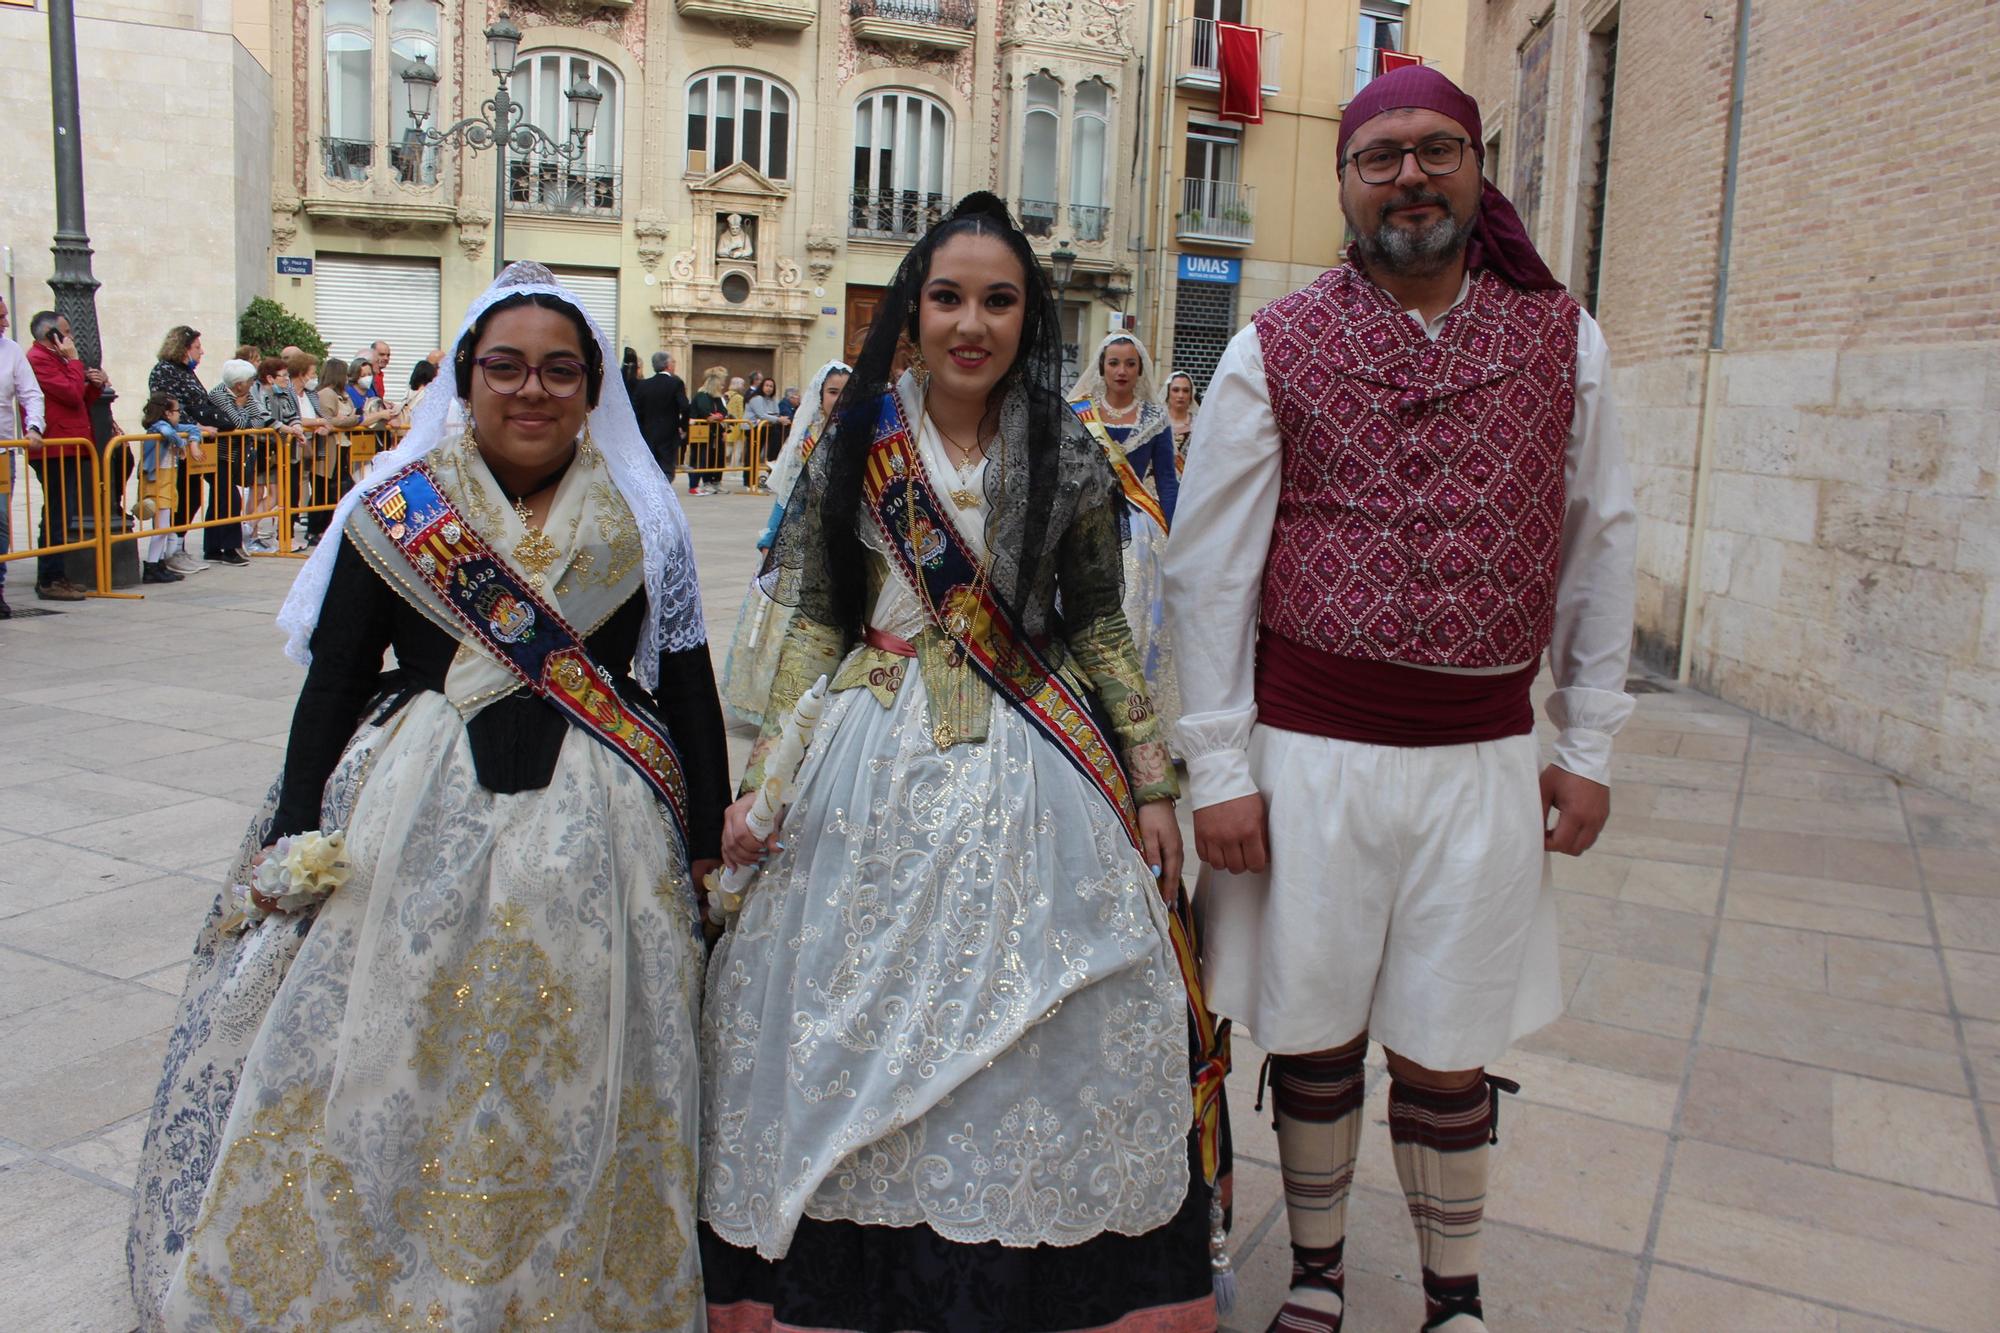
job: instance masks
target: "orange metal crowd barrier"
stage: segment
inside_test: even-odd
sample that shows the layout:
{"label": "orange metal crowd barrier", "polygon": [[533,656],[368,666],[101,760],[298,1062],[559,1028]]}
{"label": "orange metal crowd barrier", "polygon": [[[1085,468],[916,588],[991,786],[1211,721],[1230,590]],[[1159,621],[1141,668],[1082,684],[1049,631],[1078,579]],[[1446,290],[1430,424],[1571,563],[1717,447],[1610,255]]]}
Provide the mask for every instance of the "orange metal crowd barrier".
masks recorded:
{"label": "orange metal crowd barrier", "polygon": [[761,484],[784,438],[784,422],[772,420],[722,419],[691,421],[679,467],[692,481],[698,478],[719,483],[724,474],[739,472],[747,489]]}
{"label": "orange metal crowd barrier", "polygon": [[[91,596],[131,598],[142,594],[115,591],[117,546],[135,543],[140,561],[167,558],[178,544],[167,539],[235,524],[246,527],[246,557],[301,557],[341,499],[377,457],[400,441],[407,427],[385,426],[302,436],[276,427],[224,432],[195,441],[164,443],[153,432],[117,434],[100,453],[89,440],[49,438],[39,448],[26,439],[0,441],[0,501],[11,521],[11,549],[0,553],[0,569],[7,563],[83,551],[92,552]],[[53,451],[74,446],[76,453],[57,457]]]}
{"label": "orange metal crowd barrier", "polygon": [[[0,441],[0,503],[5,503],[11,535],[8,550],[0,554],[0,564],[97,548],[102,525],[97,522],[98,459],[94,445],[86,439],[46,437],[39,448],[27,439]],[[109,592],[109,582],[100,582],[98,592]]]}

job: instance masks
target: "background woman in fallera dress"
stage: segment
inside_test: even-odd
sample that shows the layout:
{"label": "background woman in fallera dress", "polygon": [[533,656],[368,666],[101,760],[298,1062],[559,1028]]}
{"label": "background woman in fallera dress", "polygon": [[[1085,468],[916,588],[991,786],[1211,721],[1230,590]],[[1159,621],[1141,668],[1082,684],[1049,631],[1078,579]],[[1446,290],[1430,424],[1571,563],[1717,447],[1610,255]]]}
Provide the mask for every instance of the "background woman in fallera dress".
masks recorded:
{"label": "background woman in fallera dress", "polygon": [[[712,1330],[1172,1331],[1215,1327],[1206,1237],[1209,1191],[1190,1167],[1188,1000],[1170,942],[1162,886],[1180,883],[1174,778],[1119,607],[1120,494],[1102,451],[1060,398],[1060,343],[1051,296],[1026,240],[993,195],[972,195],[913,249],[886,295],[828,436],[794,489],[771,566],[797,604],[746,788],[756,785],[780,719],[818,675],[834,680],[777,847],[759,843],[732,806],[724,854],[739,863],[769,856],[712,959],[704,1018],[703,1248]],[[993,649],[1034,656],[1024,678],[1093,698],[1131,790],[1115,804],[1045,726],[967,655]],[[991,622],[941,609],[927,569],[953,551],[974,557],[968,604],[999,606]],[[901,342],[913,370],[892,377]]]}
{"label": "background woman in fallera dress", "polygon": [[[792,607],[774,600],[767,591],[762,570],[749,581],[722,676],[722,700],[730,713],[752,727],[760,727],[791,616]],[[786,442],[772,465],[767,484],[775,499],[767,525],[755,543],[761,553],[771,549],[791,491],[831,420],[832,412],[852,372],[843,362],[831,361],[817,372],[790,428]]]}
{"label": "background woman in fallera dress", "polygon": [[1192,376],[1184,370],[1176,370],[1169,374],[1162,389],[1162,402],[1165,407],[1173,436],[1176,468],[1177,472],[1184,472],[1188,445],[1199,409],[1199,405]]}
{"label": "background woman in fallera dress", "polygon": [[[1178,471],[1174,462],[1172,430],[1164,407],[1156,400],[1150,355],[1133,334],[1112,333],[1101,342],[1095,359],[1068,393],[1072,403],[1093,405],[1111,449],[1122,450],[1136,477],[1152,491],[1168,525],[1178,499]],[[1127,503],[1130,538],[1124,551],[1123,606],[1145,674],[1148,692],[1170,737],[1181,712],[1178,678],[1169,631],[1165,621],[1162,563],[1168,531],[1142,505]]]}
{"label": "background woman in fallera dress", "polygon": [[[697,1329],[702,1315],[693,1208],[699,1083],[695,1024],[703,965],[694,875],[714,865],[726,786],[724,745],[685,521],[637,429],[604,336],[540,265],[514,264],[470,310],[442,389],[429,394],[408,437],[346,500],[280,616],[294,655],[309,661],[279,784],[247,838],[231,881],[242,883],[278,836],[341,828],[352,870],[314,914],[246,919],[225,893],[200,934],[143,1149],[129,1248],[133,1293],[146,1329],[497,1327]],[[641,719],[671,735],[685,780],[677,816],[661,785],[509,671],[509,644],[555,640],[548,613],[587,637],[579,682],[601,681],[591,713]],[[454,577],[498,596],[474,617],[452,598]],[[486,554],[451,555],[420,534],[457,547],[469,532]],[[456,401],[471,428],[445,427]]]}

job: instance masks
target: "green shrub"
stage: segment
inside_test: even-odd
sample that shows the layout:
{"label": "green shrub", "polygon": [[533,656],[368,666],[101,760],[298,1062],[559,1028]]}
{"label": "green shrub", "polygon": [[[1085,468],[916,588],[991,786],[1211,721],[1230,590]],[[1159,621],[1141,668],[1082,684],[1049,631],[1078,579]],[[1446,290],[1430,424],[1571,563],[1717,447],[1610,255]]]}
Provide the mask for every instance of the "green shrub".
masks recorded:
{"label": "green shrub", "polygon": [[284,347],[294,345],[318,358],[324,358],[328,350],[327,344],[312,323],[296,315],[274,300],[263,296],[252,300],[239,318],[238,343],[257,346],[266,355],[277,355]]}

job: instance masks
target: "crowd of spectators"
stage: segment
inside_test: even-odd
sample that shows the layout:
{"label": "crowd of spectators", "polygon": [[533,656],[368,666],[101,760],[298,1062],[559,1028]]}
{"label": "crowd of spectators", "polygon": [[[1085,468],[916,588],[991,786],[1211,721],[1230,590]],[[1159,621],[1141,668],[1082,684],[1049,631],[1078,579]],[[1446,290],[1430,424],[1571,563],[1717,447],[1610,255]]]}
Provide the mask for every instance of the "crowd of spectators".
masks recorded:
{"label": "crowd of spectators", "polygon": [[[237,347],[206,384],[199,373],[205,352],[201,331],[180,324],[167,331],[149,378],[139,423],[146,437],[131,450],[132,520],[155,534],[141,541],[142,578],[146,583],[171,583],[216,565],[247,566],[246,554],[306,549],[318,541],[330,520],[326,510],[305,513],[298,532],[281,531],[275,515],[284,472],[297,506],[331,505],[352,486],[369,454],[388,445],[436,379],[441,351],[418,362],[399,393],[392,378],[392,348],[379,339],[349,359],[319,358],[293,345],[273,354],[254,346]],[[26,349],[6,335],[9,313],[0,301],[0,437],[26,439],[25,457],[40,492],[40,548],[82,540],[99,463],[91,409],[111,386],[103,371],[82,365],[66,318],[47,310],[31,318]],[[65,574],[68,552],[36,557],[36,597],[46,601],[78,601],[88,594]],[[0,481],[0,555],[12,548],[11,500],[22,479],[10,474]],[[173,527],[202,520],[200,559]],[[6,561],[0,561],[0,620],[13,614],[5,599]]]}
{"label": "crowd of spectators", "polygon": [[[653,376],[643,378],[636,355],[628,347],[625,363],[627,382],[642,431],[670,481],[676,476],[692,422],[746,423],[723,438],[724,447],[734,451],[726,457],[703,459],[704,469],[719,466],[722,471],[761,471],[779,451],[801,400],[798,388],[789,388],[780,396],[776,382],[766,375],[752,383],[742,376],[731,376],[726,366],[709,366],[692,397],[674,370],[673,358],[663,350],[652,357]],[[689,472],[689,495],[717,494],[719,481],[704,479],[704,473]]]}
{"label": "crowd of spectators", "polygon": [[[273,354],[254,346],[238,346],[205,383],[199,372],[205,352],[201,331],[179,324],[167,332],[148,380],[140,425],[149,437],[131,452],[132,520],[155,533],[141,542],[142,578],[147,583],[172,583],[216,565],[243,567],[251,554],[309,550],[325,534],[332,506],[358,479],[372,450],[356,452],[357,438],[381,447],[406,427],[439,374],[439,351],[416,363],[398,389],[390,344],[379,339],[349,358],[320,358],[293,345]],[[28,439],[27,461],[41,491],[38,547],[78,541],[96,482],[92,407],[111,386],[103,371],[83,366],[65,318],[50,310],[32,317],[26,349],[6,336],[9,312],[0,301],[0,437]],[[731,456],[719,460],[726,470],[760,474],[781,446],[800,401],[796,387],[781,392],[772,377],[731,376],[726,366],[710,367],[692,396],[664,350],[651,356],[649,375],[634,349],[626,348],[621,371],[642,432],[670,483],[680,470],[691,422],[735,423],[721,439]],[[35,592],[42,600],[81,601],[87,591],[65,575],[66,553],[37,557]],[[305,509],[294,532],[280,531],[276,512],[282,473],[288,470],[293,506]],[[14,477],[0,482],[0,555],[11,549],[10,516]],[[200,558],[174,527],[202,520]],[[690,472],[689,495],[714,494],[719,482]],[[0,561],[0,619],[12,615],[5,599],[6,561]],[[705,456],[704,474],[719,461]]]}

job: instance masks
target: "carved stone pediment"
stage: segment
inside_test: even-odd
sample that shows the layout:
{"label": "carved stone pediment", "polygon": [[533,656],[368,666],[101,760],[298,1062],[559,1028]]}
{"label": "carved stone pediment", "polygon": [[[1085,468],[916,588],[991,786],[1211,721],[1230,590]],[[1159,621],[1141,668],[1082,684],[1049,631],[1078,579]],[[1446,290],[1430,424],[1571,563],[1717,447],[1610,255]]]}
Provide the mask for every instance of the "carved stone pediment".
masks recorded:
{"label": "carved stone pediment", "polygon": [[635,0],[535,0],[535,6],[559,21],[587,18],[601,10],[622,11],[631,10]]}
{"label": "carved stone pediment", "polygon": [[780,201],[790,197],[790,191],[746,163],[737,162],[687,186],[690,192],[701,203],[703,196],[718,196],[711,202],[717,207],[726,207],[731,199],[762,199]]}

